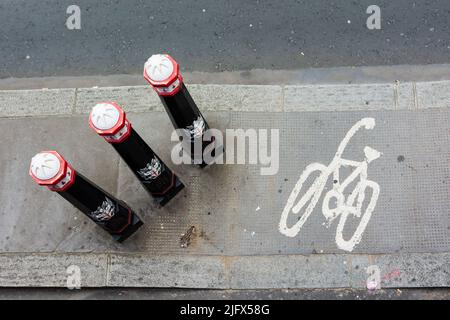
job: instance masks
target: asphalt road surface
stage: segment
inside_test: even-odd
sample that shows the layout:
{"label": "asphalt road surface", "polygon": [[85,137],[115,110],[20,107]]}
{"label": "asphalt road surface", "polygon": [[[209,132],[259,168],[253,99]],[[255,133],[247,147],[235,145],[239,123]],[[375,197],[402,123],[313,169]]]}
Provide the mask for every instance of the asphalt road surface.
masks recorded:
{"label": "asphalt road surface", "polygon": [[[183,70],[209,72],[260,69],[299,69],[313,67],[386,65],[412,64],[416,65],[450,63],[450,0],[386,0],[336,1],[326,0],[304,1],[284,0],[176,1],[150,1],[128,0],[105,1],[69,0],[56,1],[30,0],[0,0],[0,78],[19,77],[74,76],[141,73],[144,61],[153,53],[168,52],[181,62]],[[366,26],[367,6],[377,4],[381,10],[381,30],[369,30]],[[66,26],[67,6],[77,4],[81,11],[81,30],[69,30]]]}

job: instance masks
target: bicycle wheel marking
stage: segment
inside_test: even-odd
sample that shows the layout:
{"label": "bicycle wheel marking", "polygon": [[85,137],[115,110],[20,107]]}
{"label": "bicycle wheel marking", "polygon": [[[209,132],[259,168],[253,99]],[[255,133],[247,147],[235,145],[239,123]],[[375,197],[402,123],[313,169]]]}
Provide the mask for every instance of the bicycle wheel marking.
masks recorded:
{"label": "bicycle wheel marking", "polygon": [[[337,228],[335,240],[338,248],[350,252],[361,240],[377,202],[380,191],[378,183],[367,179],[368,164],[380,157],[381,153],[368,146],[364,147],[365,160],[361,161],[342,159],[342,154],[353,135],[361,128],[372,130],[375,126],[375,118],[363,118],[354,125],[347,133],[341,142],[333,159],[328,166],[318,163],[311,163],[304,170],[289,197],[286,205],[282,213],[279,225],[279,231],[289,237],[294,237],[298,234],[318,203],[330,175],[334,178],[333,189],[326,193],[322,205],[322,213],[330,225],[336,218],[340,217]],[[352,237],[348,240],[344,239],[343,233],[347,219],[351,215],[361,219]],[[304,183],[312,173],[317,171],[319,175],[296,204],[294,203],[300,194]],[[340,167],[350,167],[354,171],[341,182],[339,175]],[[291,226],[287,225],[289,214],[299,215],[305,206],[306,207],[297,222]],[[362,213],[362,206],[366,196],[366,189],[371,189],[371,197],[365,211]],[[354,181],[358,182],[346,199],[344,193],[345,189]],[[336,203],[334,207],[329,207],[333,199]]]}

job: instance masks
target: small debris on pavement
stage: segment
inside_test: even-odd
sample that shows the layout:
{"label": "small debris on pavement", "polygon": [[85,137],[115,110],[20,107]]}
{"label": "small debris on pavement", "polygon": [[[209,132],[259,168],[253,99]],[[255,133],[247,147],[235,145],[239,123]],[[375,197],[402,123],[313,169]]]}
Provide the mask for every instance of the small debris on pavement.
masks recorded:
{"label": "small debris on pavement", "polygon": [[182,236],[180,239],[180,245],[182,248],[186,248],[190,245],[192,236],[195,234],[195,226],[191,226]]}

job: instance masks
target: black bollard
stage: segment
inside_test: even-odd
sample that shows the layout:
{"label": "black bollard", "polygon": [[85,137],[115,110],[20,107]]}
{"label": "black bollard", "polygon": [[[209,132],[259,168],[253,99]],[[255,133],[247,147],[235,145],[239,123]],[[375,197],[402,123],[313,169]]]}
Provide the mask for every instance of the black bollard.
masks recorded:
{"label": "black bollard", "polygon": [[[204,134],[210,127],[201,113],[184,84],[182,77],[179,71],[179,64],[169,55],[158,54],[150,57],[145,64],[143,73],[144,77],[153,88],[159,96],[168,114],[175,129],[183,129],[183,149],[187,151],[195,164],[199,164],[202,169],[210,163],[205,162],[203,155],[206,147],[215,142],[214,137],[208,141],[203,140]],[[215,148],[211,155],[215,157]],[[202,147],[195,148],[196,143]]]}
{"label": "black bollard", "polygon": [[30,174],[34,181],[40,185],[47,186],[49,189],[58,193],[86,215],[98,225],[111,234],[116,241],[122,242],[134,233],[143,223],[139,217],[122,201],[117,199],[110,194],[106,192],[72,168],[64,158],[55,151],[42,151],[32,158],[30,169]]}
{"label": "black bollard", "polygon": [[104,102],[96,105],[91,112],[89,119],[89,123],[92,129],[104,138],[110,143],[119,154],[152,197],[163,207],[168,202],[185,187],[180,180],[156,154],[132,127],[123,110],[119,105],[113,102]]}

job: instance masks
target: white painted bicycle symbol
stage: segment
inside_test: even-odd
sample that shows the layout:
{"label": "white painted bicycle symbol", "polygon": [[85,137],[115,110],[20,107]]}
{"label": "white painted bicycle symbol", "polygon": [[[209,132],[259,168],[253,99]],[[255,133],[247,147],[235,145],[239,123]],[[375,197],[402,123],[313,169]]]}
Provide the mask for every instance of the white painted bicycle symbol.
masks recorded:
{"label": "white painted bicycle symbol", "polygon": [[[342,159],[342,154],[353,135],[362,127],[368,130],[375,128],[375,118],[363,118],[352,127],[341,142],[335,155],[328,167],[318,162],[308,165],[301,175],[289,197],[286,205],[282,213],[278,231],[289,237],[294,237],[298,234],[318,203],[326,184],[332,173],[333,179],[333,189],[326,193],[322,205],[322,213],[330,225],[335,218],[340,217],[335,238],[338,248],[347,251],[352,251],[355,245],[359,243],[375,208],[380,190],[379,185],[375,182],[367,179],[368,164],[380,157],[381,153],[370,147],[364,147],[365,160],[361,161]],[[343,234],[344,228],[349,215],[361,219],[353,235],[349,240],[345,240]],[[320,173],[310,187],[295,205],[293,205],[302,190],[303,185],[312,173]],[[341,182],[339,172],[340,166],[352,168],[352,173]],[[372,190],[371,197],[365,211],[361,212],[365,197],[367,188]],[[297,222],[289,227],[286,222],[291,213],[297,215],[302,214]],[[346,199],[343,192],[353,181],[357,181],[356,186]]]}

